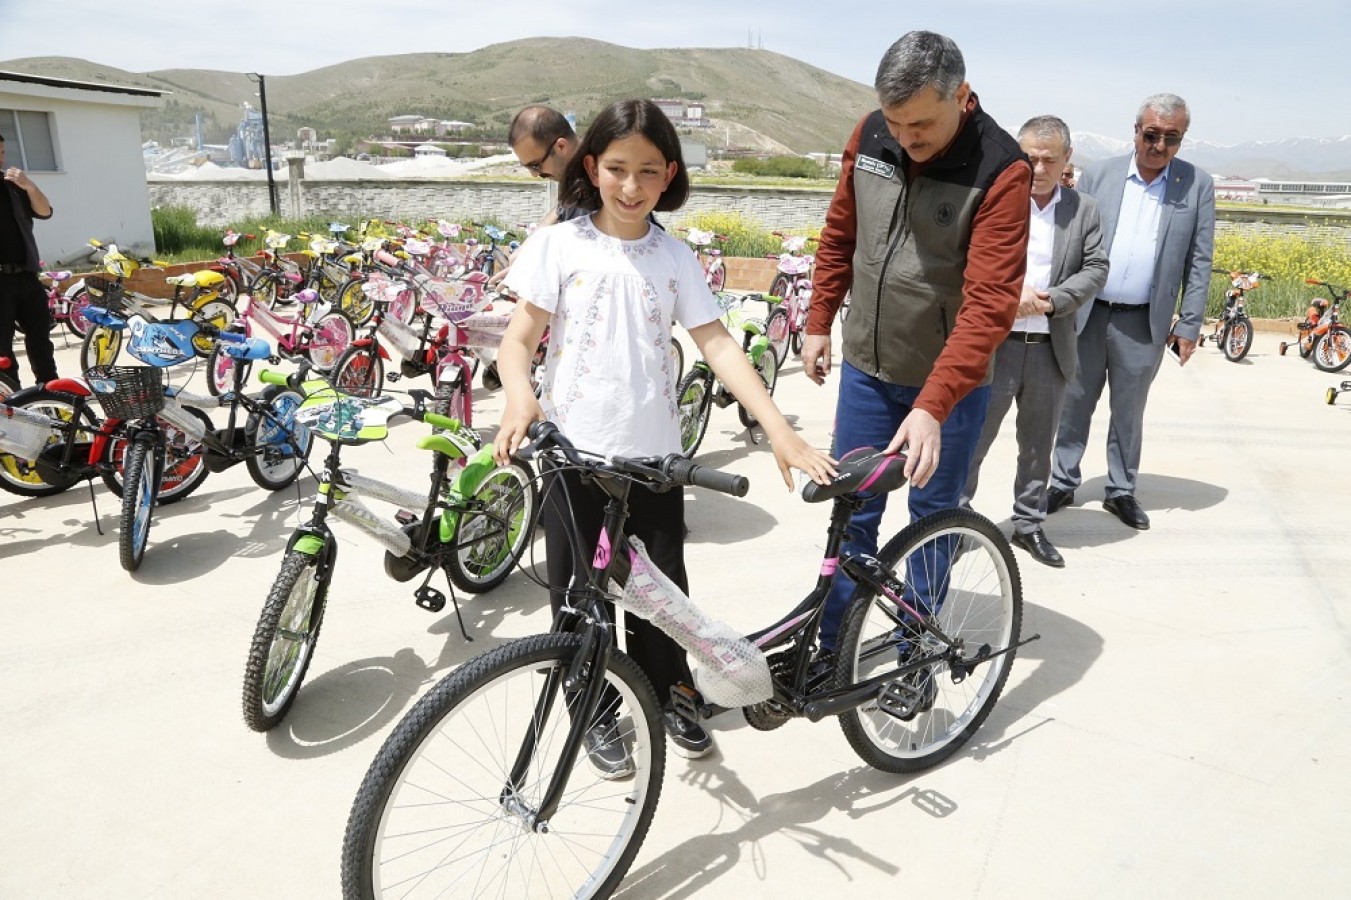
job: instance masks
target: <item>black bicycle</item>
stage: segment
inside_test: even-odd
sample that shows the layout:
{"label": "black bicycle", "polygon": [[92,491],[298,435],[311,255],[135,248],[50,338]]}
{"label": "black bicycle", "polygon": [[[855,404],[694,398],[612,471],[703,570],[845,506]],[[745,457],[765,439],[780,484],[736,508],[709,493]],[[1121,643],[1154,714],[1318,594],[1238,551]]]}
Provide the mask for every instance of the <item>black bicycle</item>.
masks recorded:
{"label": "black bicycle", "polygon": [[[587,586],[556,618],[551,632],[510,642],[474,658],[434,687],[402,720],[381,748],[362,782],[347,824],[340,872],[345,897],[609,896],[625,875],[646,834],[661,791],[666,749],[657,693],[636,664],[617,648],[606,600],[649,618],[689,651],[698,665],[698,688],[682,684],[671,691],[676,713],[696,722],[737,707],[756,730],[773,730],[794,717],[815,721],[837,714],[849,744],[868,764],[891,773],[932,767],[962,746],[990,714],[1005,684],[1020,641],[1022,602],[1019,576],[1008,543],[991,522],[970,511],[952,510],[926,517],[900,532],[877,555],[839,559],[849,521],[871,495],[902,486],[904,458],[863,449],[841,459],[839,476],[830,486],[809,485],[802,494],[809,503],[833,500],[824,561],[813,592],[775,625],[745,637],[708,618],[655,570],[640,543],[623,537],[628,495],[636,487],[661,491],[689,484],[744,496],[747,480],[698,465],[678,455],[644,459],[603,458],[576,449],[550,424],[533,425],[531,454],[595,481],[610,497]],[[834,656],[816,649],[822,606],[838,565],[858,584]],[[625,771],[587,762],[597,750],[627,756]]]}

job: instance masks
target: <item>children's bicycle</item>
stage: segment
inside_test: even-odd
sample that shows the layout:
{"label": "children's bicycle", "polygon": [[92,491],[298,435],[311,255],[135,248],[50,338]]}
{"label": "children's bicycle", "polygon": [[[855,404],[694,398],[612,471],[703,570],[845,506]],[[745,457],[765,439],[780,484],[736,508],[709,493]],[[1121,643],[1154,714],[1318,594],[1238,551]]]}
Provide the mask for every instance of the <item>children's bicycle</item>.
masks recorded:
{"label": "children's bicycle", "polygon": [[[408,392],[408,404],[394,396],[356,397],[337,392],[327,381],[305,381],[302,373],[289,379],[272,372],[261,373],[264,381],[306,392],[298,419],[330,444],[310,519],[293,533],[253,634],[244,674],[243,717],[250,730],[267,731],[279,723],[293,704],[314,653],[337,560],[338,544],[329,526],[329,517],[348,523],[369,535],[385,548],[384,567],[388,576],[402,583],[426,573],[414,594],[416,605],[435,614],[445,608],[447,597],[429,584],[436,571],[445,572],[462,634],[468,641],[454,588],[471,593],[489,592],[505,580],[531,539],[538,506],[533,473],[525,463],[496,466],[490,447],[479,448],[477,436],[456,420],[427,410],[433,395],[420,389]],[[344,448],[385,439],[391,417],[404,416],[431,425],[437,431],[418,440],[417,446],[432,453],[431,487],[426,493],[400,488],[340,466]],[[363,495],[400,507],[392,520],[380,517],[362,502]]]}
{"label": "children's bicycle", "polygon": [[[1340,321],[1340,306],[1347,298],[1351,291],[1314,278],[1306,278],[1306,283],[1326,287],[1332,300],[1313,298],[1303,321],[1298,324],[1299,337],[1296,345],[1302,358],[1312,358],[1316,367],[1323,371],[1334,372],[1344,369],[1351,361],[1351,332]],[[1290,345],[1286,342],[1281,342],[1278,349],[1283,356]]]}
{"label": "children's bicycle", "polygon": [[[698,359],[677,385],[678,418],[682,451],[688,459],[696,453],[705,435],[713,405],[722,408],[737,403],[738,418],[744,427],[751,430],[758,424],[754,416],[725,387],[705,360]],[[752,366],[760,376],[771,396],[777,383],[778,361],[770,346],[762,320],[745,316],[743,308],[747,298],[724,293],[717,296],[725,324],[733,334],[740,332],[743,348]]]}
{"label": "children's bicycle", "polygon": [[[278,491],[293,483],[303,468],[312,442],[307,431],[296,424],[295,414],[301,398],[297,391],[271,385],[255,396],[244,393],[244,378],[252,363],[269,357],[270,347],[265,341],[185,320],[163,323],[134,322],[128,351],[147,366],[96,366],[86,371],[86,378],[108,417],[125,421],[127,445],[119,543],[121,565],[129,572],[138,569],[147,546],[153,508],[169,448],[179,440],[200,455],[205,471],[221,471],[244,461],[253,481],[264,489]],[[195,395],[165,385],[164,370],[195,358],[194,340],[204,330],[209,330],[224,355],[235,363],[232,389],[218,396]],[[227,426],[216,430],[203,409],[227,408]],[[101,324],[105,311],[93,306],[87,312],[92,321]]]}
{"label": "children's bicycle", "polygon": [[[634,662],[618,649],[608,600],[649,619],[687,649],[698,664],[697,689],[680,684],[671,691],[676,713],[697,722],[739,707],[750,726],[767,732],[796,717],[814,721],[837,715],[850,746],[868,765],[892,773],[922,771],[953,755],[978,730],[1000,697],[1018,647],[1038,637],[1020,638],[1022,599],[1019,575],[1008,544],[992,523],[971,511],[951,510],[926,517],[900,532],[874,557],[839,558],[849,521],[871,495],[901,487],[905,459],[865,449],[846,456],[830,486],[809,485],[802,494],[807,502],[833,501],[824,558],[812,592],[776,624],[744,637],[706,615],[655,568],[640,542],[624,537],[628,495],[635,489],[667,490],[689,484],[744,496],[747,481],[673,456],[643,459],[605,458],[577,450],[547,422],[532,426],[532,453],[595,480],[610,496],[586,584],[556,617],[551,632],[508,642],[469,661],[439,683],[397,724],[366,773],[348,819],[340,868],[344,897],[551,896],[604,899],[616,889],[645,838],[661,791],[666,750],[657,692]],[[823,675],[815,648],[823,604],[838,566],[857,584],[837,652]],[[629,762],[627,781],[587,764],[598,725]]]}
{"label": "children's bicycle", "polygon": [[781,298],[785,316],[782,322],[767,319],[767,332],[780,365],[784,363],[789,347],[796,355],[801,353],[813,286],[811,275],[814,264],[814,256],[803,252],[808,243],[816,242],[814,238],[774,231],[775,235],[781,238],[785,252],[768,258],[777,259],[777,271],[769,291],[770,296]]}
{"label": "children's bicycle", "polygon": [[1225,293],[1225,305],[1211,335],[1201,335],[1199,343],[1204,344],[1208,338],[1218,346],[1230,362],[1240,362],[1251,349],[1254,335],[1253,324],[1246,310],[1245,296],[1247,292],[1258,287],[1260,275],[1256,272],[1249,273],[1214,269],[1215,274],[1227,275],[1231,282],[1231,289]]}
{"label": "children's bicycle", "polygon": [[725,243],[729,236],[694,228],[675,229],[684,234],[686,242],[691,246],[700,262],[709,288],[715,293],[723,291],[726,283],[726,270],[721,248],[713,245]]}

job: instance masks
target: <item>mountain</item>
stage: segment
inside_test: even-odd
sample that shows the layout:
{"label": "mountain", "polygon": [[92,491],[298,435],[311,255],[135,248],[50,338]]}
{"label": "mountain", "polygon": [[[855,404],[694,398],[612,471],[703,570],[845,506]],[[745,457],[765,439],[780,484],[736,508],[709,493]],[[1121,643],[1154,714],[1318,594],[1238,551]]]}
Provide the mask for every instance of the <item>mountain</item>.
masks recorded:
{"label": "mountain", "polygon": [[[582,125],[611,100],[633,97],[670,98],[704,103],[711,128],[695,129],[716,146],[731,142],[733,134],[760,138],[750,145],[777,152],[839,151],[859,117],[876,105],[873,89],[772,51],[746,48],[638,50],[583,38],[535,38],[493,45],[468,53],[425,53],[363,58],[291,76],[266,76],[269,123],[274,141],[291,139],[300,127],[314,127],[323,136],[360,137],[388,134],[388,118],[408,114],[476,122],[501,140],[514,113],[523,106],[539,102],[575,114]],[[257,106],[257,85],[247,74],[195,69],[177,69],[135,73],[67,57],[37,57],[0,62],[0,69],[88,81],[144,86],[169,91],[164,108],[143,114],[143,137],[164,142],[192,134],[199,113],[208,142],[222,142],[234,129],[245,101]]]}
{"label": "mountain", "polygon": [[[1338,138],[1294,138],[1266,141],[1249,141],[1233,145],[1222,145],[1200,141],[1185,140],[1179,155],[1214,175],[1254,178],[1351,182],[1351,135]],[[1131,152],[1132,142],[1090,133],[1072,133],[1075,163],[1083,163]]]}

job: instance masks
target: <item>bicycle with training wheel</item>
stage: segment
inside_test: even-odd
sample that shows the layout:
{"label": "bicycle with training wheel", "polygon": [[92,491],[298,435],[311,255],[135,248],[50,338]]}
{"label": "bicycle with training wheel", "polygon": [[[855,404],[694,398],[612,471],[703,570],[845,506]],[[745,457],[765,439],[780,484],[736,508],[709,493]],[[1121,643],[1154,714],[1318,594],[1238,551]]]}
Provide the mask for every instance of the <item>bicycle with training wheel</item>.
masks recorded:
{"label": "bicycle with training wheel", "polygon": [[1256,272],[1248,273],[1218,269],[1214,269],[1213,273],[1225,275],[1230,279],[1231,287],[1225,294],[1225,305],[1211,335],[1202,335],[1198,342],[1203,345],[1208,338],[1218,346],[1230,362],[1239,362],[1247,355],[1252,346],[1254,333],[1253,325],[1246,309],[1246,294],[1259,286],[1260,275]]}
{"label": "bicycle with training wheel", "polygon": [[[533,473],[524,462],[497,466],[490,447],[480,447],[477,435],[457,420],[431,412],[429,391],[408,391],[406,402],[394,396],[356,397],[336,391],[329,382],[264,373],[264,380],[287,383],[307,394],[298,418],[330,444],[310,519],[293,533],[252,637],[244,678],[243,718],[253,731],[268,731],[282,720],[297,696],[316,644],[338,558],[338,545],[328,523],[331,517],[367,533],[385,548],[384,565],[386,575],[402,583],[426,573],[413,595],[417,606],[434,613],[445,608],[447,597],[429,584],[435,572],[445,572],[462,634],[468,640],[454,589],[483,594],[505,581],[531,538],[538,506]],[[387,438],[390,419],[401,415],[432,426],[436,431],[419,439],[417,446],[432,453],[431,487],[424,493],[389,484],[340,466],[343,449]],[[392,520],[379,516],[361,501],[364,495],[399,507]]]}
{"label": "bicycle with training wheel", "polygon": [[[751,432],[751,439],[755,440],[753,429],[758,423],[754,416],[730,393],[704,359],[695,361],[678,384],[676,391],[682,453],[688,458],[696,453],[705,435],[713,406],[723,408],[736,402],[739,422]],[[777,382],[778,362],[765,333],[765,323],[760,319],[746,316],[743,309],[746,298],[724,293],[717,296],[725,324],[730,332],[741,335],[743,349],[752,366],[761,378],[768,392],[772,395]]]}
{"label": "bicycle with training wheel", "polygon": [[[1351,332],[1340,321],[1340,306],[1347,298],[1351,291],[1314,278],[1305,278],[1307,284],[1326,287],[1332,299],[1312,298],[1305,319],[1297,325],[1299,336],[1295,345],[1301,358],[1311,358],[1317,368],[1323,371],[1334,372],[1344,369],[1351,361]],[[1291,344],[1283,341],[1278,346],[1279,355],[1285,355]]]}
{"label": "bicycle with training wheel", "polygon": [[[530,454],[593,479],[610,497],[586,582],[555,618],[551,632],[511,641],[470,660],[431,689],[395,727],[368,768],[350,813],[343,844],[341,879],[345,900],[379,897],[508,896],[608,897],[622,880],[645,837],[661,792],[666,749],[657,693],[637,665],[617,647],[610,601],[650,620],[688,650],[697,665],[696,686],[678,685],[670,693],[676,713],[695,723],[739,708],[751,727],[768,732],[797,717],[813,722],[836,715],[850,747],[870,766],[893,773],[922,771],[950,757],[973,736],[995,707],[1019,647],[1039,636],[1020,638],[1022,599],[1019,574],[1007,541],[990,521],[969,510],[949,510],[922,519],[897,534],[874,556],[840,557],[849,521],[871,495],[901,487],[905,459],[866,449],[845,456],[831,485],[809,484],[802,495],[809,502],[832,501],[824,558],[811,593],[775,624],[744,637],[706,615],[655,568],[640,542],[624,537],[628,495],[635,489],[665,490],[691,484],[742,496],[746,479],[700,466],[677,455],[645,459],[605,458],[576,449],[547,422],[532,426]],[[835,653],[822,675],[816,644],[823,605],[838,567],[858,585]],[[626,773],[588,764],[598,734],[628,762]]]}

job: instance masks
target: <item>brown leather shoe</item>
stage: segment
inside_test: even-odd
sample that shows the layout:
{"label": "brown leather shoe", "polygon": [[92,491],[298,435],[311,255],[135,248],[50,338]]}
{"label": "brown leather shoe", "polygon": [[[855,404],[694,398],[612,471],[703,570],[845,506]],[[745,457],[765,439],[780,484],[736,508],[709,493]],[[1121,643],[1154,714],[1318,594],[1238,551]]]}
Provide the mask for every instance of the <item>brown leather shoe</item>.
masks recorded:
{"label": "brown leather shoe", "polygon": [[1147,530],[1151,527],[1149,518],[1132,495],[1126,494],[1104,499],[1103,508],[1114,515],[1127,526],[1140,530]]}
{"label": "brown leather shoe", "polygon": [[1037,561],[1050,567],[1063,568],[1065,564],[1063,557],[1040,529],[1027,533],[1014,532],[1011,538],[1011,543],[1023,549]]}

